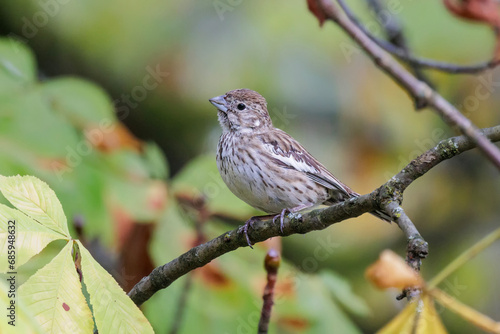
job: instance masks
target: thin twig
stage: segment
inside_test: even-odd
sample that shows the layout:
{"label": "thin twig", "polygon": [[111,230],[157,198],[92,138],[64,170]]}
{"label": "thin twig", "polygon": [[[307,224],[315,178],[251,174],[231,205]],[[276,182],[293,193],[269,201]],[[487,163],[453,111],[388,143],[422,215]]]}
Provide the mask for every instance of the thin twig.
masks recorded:
{"label": "thin twig", "polygon": [[177,334],[181,327],[184,317],[187,301],[191,287],[192,283],[193,277],[192,273],[190,273],[186,276],[186,280],[182,289],[181,294],[179,298],[172,324],[169,334]]}
{"label": "thin twig", "polygon": [[[394,222],[396,222],[407,238],[407,242],[406,262],[411,268],[419,273],[422,259],[426,258],[428,254],[428,243],[423,238],[418,231],[411,220],[397,202],[393,201],[388,201],[383,207],[387,213],[390,213]],[[419,296],[421,292],[421,289],[417,287],[409,287],[404,289],[402,293],[397,297],[398,301],[406,297],[409,300],[413,300]]]}
{"label": "thin twig", "polygon": [[[398,19],[382,6],[380,0],[367,0],[368,3],[377,17],[378,20],[383,27],[388,40],[391,44],[399,48],[404,51],[407,57],[412,55],[409,48],[401,25]],[[410,62],[409,64],[413,72],[418,79],[425,82],[434,89],[434,85],[422,70],[421,66]],[[417,106],[421,106],[423,102],[416,98],[415,103]],[[381,14],[385,12],[386,16]]]}
{"label": "thin twig", "polygon": [[494,59],[489,61],[471,65],[464,65],[438,61],[431,59],[415,56],[409,53],[403,48],[386,41],[377,37],[368,31],[359,21],[354,15],[347,5],[346,5],[344,0],[338,0],[341,7],[352,22],[357,25],[358,28],[363,31],[366,36],[387,52],[388,52],[411,65],[428,68],[454,74],[476,74],[495,67],[500,64],[500,59]]}
{"label": "thin twig", "polygon": [[390,213],[395,222],[396,222],[407,238],[408,244],[406,261],[410,267],[411,267],[416,271],[420,271],[421,259],[425,258],[428,254],[428,245],[418,231],[412,222],[397,202],[391,201],[383,207],[386,212]]}
{"label": "thin twig", "polygon": [[347,17],[339,13],[337,9],[330,0],[317,0],[320,7],[323,11],[326,18],[335,22],[355,41],[359,44],[366,53],[375,63],[380,68],[400,85],[412,97],[418,97],[425,100],[445,121],[452,125],[457,126],[462,133],[471,139],[500,171],[500,149],[493,144],[479,132],[479,129],[467,118],[463,115],[450,103],[425,83],[416,78],[375,43]]}
{"label": "thin twig", "polygon": [[[302,234],[323,229],[333,224],[349,218],[353,218],[365,213],[380,209],[390,201],[401,202],[404,190],[414,181],[442,161],[453,157],[476,146],[472,140],[464,136],[460,136],[441,141],[437,146],[423,154],[414,160],[382,186],[369,194],[350,199],[323,209],[319,209],[303,214],[291,214],[286,218],[282,234],[278,224],[273,223],[272,219],[264,221],[255,222],[249,232],[251,239],[255,242],[263,241],[272,237],[295,234]],[[224,254],[239,248],[248,246],[245,236],[240,227],[225,233],[205,243],[195,247],[168,263],[154,269],[148,276],[143,278],[128,294],[137,305],[141,305],[159,290],[167,287],[178,278]],[[482,130],[483,134],[494,141],[500,141],[500,125],[492,128]],[[412,236],[412,229],[402,229],[408,239]]]}
{"label": "thin twig", "polygon": [[[197,237],[195,242],[197,246],[204,242],[206,238],[203,232],[203,226],[209,218],[209,211],[206,205],[205,198],[200,196],[194,198],[186,196],[182,194],[177,194],[176,199],[181,205],[181,207],[186,206],[186,212],[188,207],[195,209],[196,213],[196,217],[194,220],[195,228]],[[191,272],[187,276],[178,301],[172,325],[169,333],[174,334],[178,333],[182,325],[189,295],[193,280],[193,276]]]}
{"label": "thin twig", "polygon": [[266,286],[264,290],[263,299],[263,306],[261,312],[261,317],[258,326],[258,334],[267,334],[270,320],[272,307],[274,303],[274,295],[275,287],[277,279],[277,275],[280,264],[280,253],[273,249],[270,249],[265,257],[264,266],[266,270],[267,274],[267,282]]}
{"label": "thin twig", "polygon": [[[440,141],[436,146],[422,154],[413,160],[404,168],[387,182],[384,186],[388,192],[398,192],[401,197],[402,194],[411,183],[441,162],[476,147],[473,141],[464,136],[458,136]],[[496,142],[500,141],[500,125],[480,130],[483,135],[493,142]]]}
{"label": "thin twig", "polygon": [[488,247],[494,242],[500,239],[500,227],[487,235],[482,239],[448,264],[445,268],[432,279],[428,282],[427,287],[429,290],[434,288],[452,273],[478,254]]}

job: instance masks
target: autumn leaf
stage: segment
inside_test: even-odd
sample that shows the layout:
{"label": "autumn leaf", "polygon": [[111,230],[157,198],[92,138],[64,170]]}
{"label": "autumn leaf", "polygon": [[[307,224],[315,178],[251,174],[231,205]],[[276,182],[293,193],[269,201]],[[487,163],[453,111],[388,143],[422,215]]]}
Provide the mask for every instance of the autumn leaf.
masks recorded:
{"label": "autumn leaf", "polygon": [[412,286],[423,286],[424,282],[418,274],[404,262],[404,260],[393,252],[389,250],[385,250],[380,256],[378,260],[367,269],[365,274],[368,279],[380,289],[391,288],[399,288],[401,289]]}
{"label": "autumn leaf", "polygon": [[498,11],[498,2],[494,0],[463,0],[459,1],[449,0],[444,0],[444,4],[451,13],[461,18],[468,19],[474,21],[485,23],[497,28],[500,27],[500,17]]}
{"label": "autumn leaf", "polygon": [[320,27],[323,26],[325,19],[326,21],[326,16],[325,14],[318,4],[319,3],[315,0],[307,0],[307,3],[309,11],[319,20]]}
{"label": "autumn leaf", "polygon": [[443,0],[444,4],[448,10],[450,12],[456,16],[465,19],[471,20],[473,21],[490,25],[493,29],[496,35],[496,46],[493,60],[497,60],[500,59],[500,24],[499,5],[496,0]]}
{"label": "autumn leaf", "polygon": [[429,295],[425,294],[418,300],[407,304],[401,312],[381,329],[376,334],[398,334],[413,333],[422,334],[426,333],[439,334],[446,334],[447,332],[434,305],[433,299]]}
{"label": "autumn leaf", "polygon": [[90,126],[85,129],[84,132],[86,136],[93,145],[94,147],[103,152],[110,152],[124,148],[128,148],[133,150],[139,152],[141,148],[141,142],[135,138],[125,126],[120,123],[109,124],[109,127]]}

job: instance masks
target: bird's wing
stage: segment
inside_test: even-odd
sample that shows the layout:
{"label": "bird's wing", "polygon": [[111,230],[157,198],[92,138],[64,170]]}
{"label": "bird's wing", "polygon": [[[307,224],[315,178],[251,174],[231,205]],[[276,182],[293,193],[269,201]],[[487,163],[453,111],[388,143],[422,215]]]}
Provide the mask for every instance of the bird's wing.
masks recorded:
{"label": "bird's wing", "polygon": [[329,189],[338,191],[347,197],[358,196],[358,194],[353,191],[347,186],[341,182],[336,178],[299,143],[284,131],[278,129],[274,129],[259,136],[259,138],[262,142],[265,149],[265,153],[279,165],[284,168],[293,169],[304,173],[313,181]]}
{"label": "bird's wing", "polygon": [[[299,143],[289,135],[283,131],[278,129],[275,129],[260,135],[258,139],[264,144],[265,154],[280,167],[289,169],[293,169],[304,173],[313,181],[327,188],[338,192],[347,198],[359,196],[359,194],[355,192],[346,185],[341,182],[334,176]],[[391,217],[384,212],[377,210],[370,213],[386,222],[391,222]]]}

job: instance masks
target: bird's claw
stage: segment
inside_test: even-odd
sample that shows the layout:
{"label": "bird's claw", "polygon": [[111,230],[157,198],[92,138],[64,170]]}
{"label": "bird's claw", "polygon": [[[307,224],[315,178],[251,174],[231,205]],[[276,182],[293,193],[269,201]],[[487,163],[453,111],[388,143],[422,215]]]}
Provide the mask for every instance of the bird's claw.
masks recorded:
{"label": "bird's claw", "polygon": [[273,223],[276,223],[276,220],[279,216],[280,220],[280,232],[283,233],[284,221],[285,216],[292,212],[287,208],[286,208],[282,210],[280,214],[276,215],[273,219]]}
{"label": "bird's claw", "polygon": [[[248,246],[253,249],[248,233],[248,231],[252,224],[253,223],[262,219],[268,219],[272,217],[272,215],[267,215],[263,216],[254,216],[247,220],[243,226],[243,232],[245,236]],[[273,223],[276,223],[276,219],[280,217],[280,229],[281,233],[283,233],[284,221],[285,216],[290,213],[291,213],[290,209],[286,208],[281,211],[281,213],[273,217]]]}
{"label": "bird's claw", "polygon": [[248,234],[248,230],[251,225],[254,221],[254,217],[248,219],[245,223],[243,227],[243,232],[246,238],[248,246],[252,249],[253,249],[252,244],[249,238]]}

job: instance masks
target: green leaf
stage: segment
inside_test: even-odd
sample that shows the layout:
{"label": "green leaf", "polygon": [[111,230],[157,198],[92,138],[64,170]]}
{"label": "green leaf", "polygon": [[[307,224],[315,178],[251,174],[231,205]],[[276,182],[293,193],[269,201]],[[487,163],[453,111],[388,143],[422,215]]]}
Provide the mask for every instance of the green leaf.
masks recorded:
{"label": "green leaf", "polygon": [[19,296],[34,315],[45,332],[50,333],[91,333],[94,326],[92,319],[92,315],[82,292],[82,288],[71,253],[73,246],[73,242],[68,242],[58,255],[48,264],[31,277],[23,284],[19,290]]}
{"label": "green leaf", "polygon": [[25,85],[35,82],[36,75],[34,58],[32,53],[25,45],[20,42],[10,38],[2,38],[0,41],[0,95],[6,95],[21,88]]}
{"label": "green leaf", "polygon": [[161,150],[157,144],[152,142],[147,142],[143,147],[143,155],[151,176],[158,179],[164,179],[168,177],[169,173],[168,166],[166,158]]}
{"label": "green leaf", "polygon": [[76,78],[68,77],[53,79],[44,83],[42,87],[43,93],[51,103],[53,108],[79,128],[83,128],[91,124],[100,127],[105,131],[109,126],[117,121],[111,100],[102,88],[90,82]]}
{"label": "green leaf", "polygon": [[145,222],[147,223],[158,220],[164,213],[164,209],[166,200],[166,188],[163,182],[158,180],[148,180],[135,183],[131,181],[126,182],[122,179],[115,178],[115,179],[110,178],[108,181],[110,185],[109,196],[109,201],[126,212],[138,223]]}
{"label": "green leaf", "polygon": [[[16,259],[15,260],[15,268],[16,268],[27,262],[30,258],[42,251],[51,241],[63,239],[63,236],[44,226],[19,211],[0,204],[0,254],[7,256],[9,250],[15,250]],[[9,269],[9,264],[6,260],[0,262],[0,272],[16,271]],[[10,224],[9,221],[14,221],[16,224]],[[9,234],[15,237],[9,239]],[[13,234],[8,232],[13,230]]]}
{"label": "green leaf", "polygon": [[95,260],[84,246],[77,240],[82,258],[81,262],[85,285],[90,296],[90,302],[93,309],[93,313],[99,333],[103,334],[112,333],[154,333],[152,328],[148,321],[139,309],[126,294],[118,284],[104,268]]}
{"label": "green leaf", "polygon": [[44,182],[33,176],[18,176],[8,177],[0,176],[0,189],[4,196],[18,209],[39,222],[43,225],[59,233],[70,239],[70,236],[67,225],[67,221],[61,205],[53,190]]}
{"label": "green leaf", "polygon": [[[56,112],[47,100],[38,87],[35,89],[25,89],[19,94],[12,94],[7,97],[0,98],[0,133],[3,141],[7,141],[11,144],[29,152],[33,152],[39,159],[35,164],[39,169],[46,169],[40,164],[40,158],[59,159],[63,158],[68,154],[68,150],[73,151],[77,151],[80,158],[84,155],[80,149],[82,141],[75,130],[71,127],[71,123]],[[50,131],[44,131],[41,136],[41,129],[50,129]],[[66,159],[66,163],[72,163]]]}
{"label": "green leaf", "polygon": [[360,297],[353,292],[351,286],[348,281],[343,278],[332,271],[328,270],[323,270],[319,275],[324,283],[330,291],[334,298],[346,308],[350,312],[356,315],[361,316],[367,316],[371,314],[370,309],[365,301]]}
{"label": "green leaf", "polygon": [[[7,313],[5,318],[0,321],[0,333],[7,334],[17,334],[21,333],[32,334],[32,333],[43,334],[44,332],[38,323],[34,315],[29,308],[28,309],[23,301],[18,298],[9,298],[10,290],[11,292],[9,281],[2,279],[0,282],[0,308]],[[14,318],[10,318],[11,312],[8,308],[12,308],[12,301],[14,301],[15,310],[12,311],[13,315],[16,314]],[[11,278],[8,275],[6,279]],[[10,325],[9,322],[13,322]]]}

